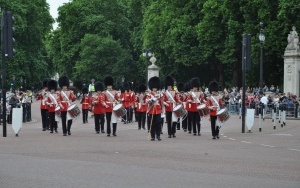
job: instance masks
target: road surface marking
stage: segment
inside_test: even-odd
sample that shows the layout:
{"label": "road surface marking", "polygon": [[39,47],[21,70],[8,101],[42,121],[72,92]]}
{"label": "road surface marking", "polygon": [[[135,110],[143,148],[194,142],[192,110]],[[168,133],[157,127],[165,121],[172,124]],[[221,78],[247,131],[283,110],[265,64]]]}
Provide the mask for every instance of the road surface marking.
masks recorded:
{"label": "road surface marking", "polygon": [[296,149],[288,148],[289,150],[296,151],[300,151],[299,149]]}
{"label": "road surface marking", "polygon": [[284,136],[294,136],[291,134],[271,134],[271,135]]}
{"label": "road surface marking", "polygon": [[276,146],[267,145],[263,144],[259,144],[262,146],[270,147],[274,147]]}
{"label": "road surface marking", "polygon": [[237,139],[229,138],[231,140],[235,140]]}
{"label": "road surface marking", "polygon": [[240,142],[251,144],[253,142],[242,141]]}

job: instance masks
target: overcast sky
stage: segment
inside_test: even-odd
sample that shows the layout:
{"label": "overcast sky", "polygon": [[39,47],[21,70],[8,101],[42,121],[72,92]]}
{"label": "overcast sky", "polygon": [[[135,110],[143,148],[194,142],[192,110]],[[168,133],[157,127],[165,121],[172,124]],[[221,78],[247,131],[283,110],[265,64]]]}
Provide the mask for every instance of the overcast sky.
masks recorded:
{"label": "overcast sky", "polygon": [[[58,12],[57,11],[58,7],[63,5],[63,4],[68,2],[71,0],[47,0],[47,1],[50,6],[50,13],[55,20],[58,16]],[[57,24],[54,24],[53,28],[54,30],[57,26]]]}

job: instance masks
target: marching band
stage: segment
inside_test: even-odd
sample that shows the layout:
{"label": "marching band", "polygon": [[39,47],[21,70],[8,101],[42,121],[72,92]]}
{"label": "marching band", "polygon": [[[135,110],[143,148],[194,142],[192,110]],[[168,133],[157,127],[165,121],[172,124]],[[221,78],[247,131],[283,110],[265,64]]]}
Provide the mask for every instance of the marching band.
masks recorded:
{"label": "marching band", "polygon": [[[164,123],[164,116],[166,118],[168,138],[176,138],[176,131],[182,128],[184,132],[195,135],[201,136],[201,126],[203,118],[207,117],[211,124],[212,135],[213,139],[219,138],[219,130],[221,124],[229,119],[228,112],[221,112],[219,120],[218,118],[222,104],[222,97],[218,92],[219,87],[217,81],[212,81],[209,85],[210,96],[201,91],[200,85],[200,81],[197,77],[193,78],[185,84],[181,82],[177,84],[177,89],[175,89],[175,81],[173,77],[167,76],[164,81],[163,86],[159,77],[151,77],[148,83],[149,91],[146,84],[140,84],[137,88],[135,94],[131,89],[130,83],[124,83],[121,93],[113,89],[114,81],[113,77],[108,76],[104,78],[104,83],[95,81],[94,86],[95,91],[92,96],[88,96],[89,88],[82,88],[83,97],[80,101],[82,112],[82,116],[83,124],[88,123],[88,111],[94,113],[95,130],[97,134],[101,133],[105,133],[104,126],[106,119],[106,130],[107,136],[117,136],[117,122],[123,121],[125,125],[132,122],[132,114],[134,109],[136,120],[138,124],[137,130],[145,129],[146,121],[148,125],[149,140],[157,140],[161,141],[162,127]],[[65,76],[61,76],[58,81],[47,79],[43,80],[43,88],[37,96],[36,100],[42,100],[40,105],[42,120],[42,131],[50,129],[50,133],[57,132],[57,122],[62,121],[62,130],[64,136],[71,135],[71,130],[72,120],[77,118],[81,112],[74,102],[76,98],[73,91],[69,90],[69,79]],[[57,85],[61,87],[61,91],[57,91]]]}

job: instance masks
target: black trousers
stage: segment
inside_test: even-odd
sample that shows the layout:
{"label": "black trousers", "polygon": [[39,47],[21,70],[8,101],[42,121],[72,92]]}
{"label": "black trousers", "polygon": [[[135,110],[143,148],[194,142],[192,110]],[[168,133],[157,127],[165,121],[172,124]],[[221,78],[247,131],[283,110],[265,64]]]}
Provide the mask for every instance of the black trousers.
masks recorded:
{"label": "black trousers", "polygon": [[[200,116],[198,112],[190,112],[189,110],[188,115],[188,131],[191,131],[191,128],[193,128],[193,133],[198,133],[196,132],[200,133]],[[197,124],[197,128],[196,126]]]}
{"label": "black trousers", "polygon": [[27,114],[27,103],[22,103],[23,117],[22,119],[23,123],[27,122],[27,116],[26,118]]}
{"label": "black trousers", "polygon": [[166,112],[166,117],[167,125],[168,135],[174,135],[176,132],[176,128],[177,122],[172,122],[172,112]]}
{"label": "black trousers", "polygon": [[[106,112],[106,116],[107,128],[107,134],[111,134],[111,120],[112,112]],[[117,123],[113,123],[113,133],[116,133],[117,127]]]}
{"label": "black trousers", "polygon": [[138,125],[139,130],[141,128],[145,128],[146,116],[146,112],[136,112],[137,115]]}
{"label": "black trousers", "polygon": [[82,113],[83,123],[88,123],[88,109],[82,109]]}
{"label": "black trousers", "polygon": [[32,121],[31,116],[31,103],[27,103],[27,107],[26,105],[27,109],[26,114],[27,112],[26,118],[27,122],[28,122]]}
{"label": "black trousers", "polygon": [[216,124],[217,116],[210,116],[211,124],[211,128],[212,136],[215,137],[219,135],[219,127],[216,126]]}
{"label": "black trousers", "polygon": [[48,129],[49,127],[49,122],[48,109],[41,109],[42,124],[42,128],[44,129]]}
{"label": "black trousers", "polygon": [[150,128],[151,138],[155,138],[155,134],[157,138],[160,138],[161,128],[161,114],[149,114],[150,124]]}
{"label": "black trousers", "polygon": [[50,129],[53,133],[53,129],[57,130],[57,122],[55,120],[55,112],[48,112],[49,114],[49,119]]}
{"label": "black trousers", "polygon": [[68,130],[69,133],[72,125],[72,119],[67,121],[67,111],[62,111],[61,114],[62,126],[63,134],[66,134]]}
{"label": "black trousers", "polygon": [[123,118],[126,124],[127,123],[130,121],[130,108],[125,108],[126,110],[126,115],[123,116]]}
{"label": "black trousers", "polygon": [[95,126],[95,130],[96,132],[100,132],[100,124],[101,126],[101,131],[104,131],[104,125],[105,121],[104,117],[104,113],[102,114],[94,114]]}

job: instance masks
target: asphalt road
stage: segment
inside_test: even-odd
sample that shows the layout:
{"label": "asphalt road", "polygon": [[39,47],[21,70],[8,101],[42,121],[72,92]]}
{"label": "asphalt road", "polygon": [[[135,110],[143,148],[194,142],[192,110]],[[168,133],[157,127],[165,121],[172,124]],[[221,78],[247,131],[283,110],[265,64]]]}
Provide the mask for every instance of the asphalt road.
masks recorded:
{"label": "asphalt road", "polygon": [[[82,187],[86,188],[101,187],[125,188],[158,187],[170,188],[195,187],[213,188],[217,187],[244,188],[300,188],[300,121],[294,120],[288,120],[286,126],[282,127],[276,122],[277,126],[274,131],[272,122],[269,118],[262,122],[262,132],[259,132],[258,119],[255,119],[255,124],[251,133],[241,133],[241,119],[234,115],[224,124],[220,131],[221,135],[220,141],[211,139],[210,123],[206,118],[203,122],[201,136],[194,136],[181,130],[177,132],[177,138],[167,138],[165,125],[161,141],[149,141],[147,130],[137,130],[137,123],[124,124],[118,123],[117,137],[108,137],[104,134],[96,134],[94,130],[93,118],[89,118],[89,124],[82,124],[81,117],[74,121],[71,136],[62,136],[61,124],[59,124],[59,133],[50,134],[49,131],[43,132],[41,126],[39,103],[33,103],[33,122],[23,124],[19,137],[15,137],[10,124],[7,128],[8,133],[6,137],[0,137],[0,188],[13,188],[20,187],[25,188]],[[2,126],[0,132],[2,136]]]}

